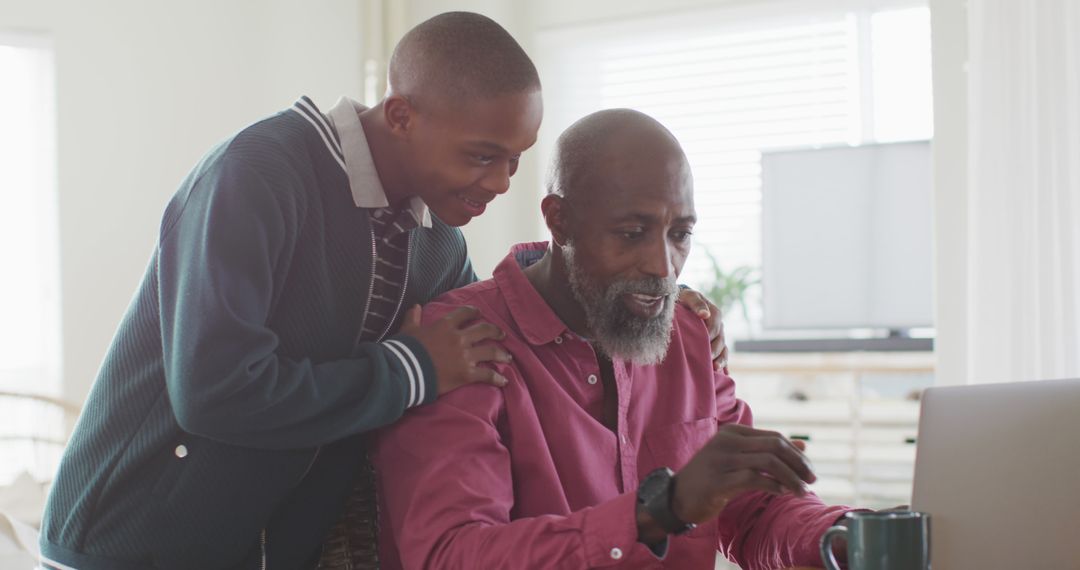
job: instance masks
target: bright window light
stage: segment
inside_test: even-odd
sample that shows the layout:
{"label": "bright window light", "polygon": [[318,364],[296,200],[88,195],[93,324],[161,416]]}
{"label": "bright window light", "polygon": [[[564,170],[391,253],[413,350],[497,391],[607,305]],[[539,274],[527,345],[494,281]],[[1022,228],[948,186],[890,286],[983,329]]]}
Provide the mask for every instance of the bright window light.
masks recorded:
{"label": "bright window light", "polygon": [[870,28],[873,60],[874,136],[876,142],[886,142],[929,139],[932,135],[932,105],[930,16],[929,9],[925,7],[879,12],[872,15]]}
{"label": "bright window light", "polygon": [[52,52],[44,41],[37,38],[0,36],[0,77],[4,86],[0,91],[0,158],[3,163],[0,173],[0,259],[8,277],[0,281],[0,312],[4,317],[0,330],[0,368],[4,373],[1,386],[53,394],[58,387],[59,355],[56,183],[54,97]]}
{"label": "bright window light", "polygon": [[[545,119],[538,148],[541,160],[547,161],[556,135],[581,116],[603,108],[630,107],[652,115],[673,131],[688,154],[695,178],[695,204],[700,218],[694,233],[695,246],[679,281],[698,287],[712,281],[712,264],[705,250],[713,253],[723,268],[761,267],[761,152],[773,150],[878,142],[928,139],[932,135],[929,12],[924,3],[896,1],[885,11],[866,1],[862,8],[844,9],[833,2],[763,3],[648,19],[544,30],[537,39],[545,92]],[[760,327],[759,291],[752,289],[747,294],[752,327]]]}
{"label": "bright window light", "polygon": [[4,278],[0,280],[0,454],[0,485],[24,471],[41,480],[50,477],[64,440],[63,414],[34,397],[59,395],[61,378],[57,207],[56,182],[54,63],[49,40],[37,36],[0,34],[0,147],[0,262]]}

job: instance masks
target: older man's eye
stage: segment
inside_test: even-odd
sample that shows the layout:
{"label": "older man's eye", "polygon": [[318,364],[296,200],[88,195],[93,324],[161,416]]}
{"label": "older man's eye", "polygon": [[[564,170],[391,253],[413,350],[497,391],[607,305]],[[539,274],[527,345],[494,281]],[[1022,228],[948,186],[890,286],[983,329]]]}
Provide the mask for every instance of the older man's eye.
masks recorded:
{"label": "older man's eye", "polygon": [[692,235],[692,232],[686,231],[677,231],[672,233],[672,239],[678,242],[684,242],[689,241]]}
{"label": "older man's eye", "polygon": [[644,235],[644,231],[640,230],[632,230],[628,231],[624,231],[618,232],[620,236],[627,240],[634,241],[640,239]]}
{"label": "older man's eye", "polygon": [[473,155],[472,158],[477,162],[486,165],[492,163],[495,159],[495,157],[490,155]]}

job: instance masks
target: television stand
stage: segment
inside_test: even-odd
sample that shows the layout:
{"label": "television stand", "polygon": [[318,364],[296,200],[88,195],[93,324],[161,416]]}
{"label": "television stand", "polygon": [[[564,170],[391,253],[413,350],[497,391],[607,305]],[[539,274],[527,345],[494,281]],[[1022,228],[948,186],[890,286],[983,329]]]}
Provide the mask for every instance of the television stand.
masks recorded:
{"label": "television stand", "polygon": [[[733,349],[737,352],[928,352],[934,349],[934,338],[915,338],[905,335],[906,331],[891,330],[889,337],[867,338],[845,338],[759,339],[735,340]],[[894,332],[898,333],[895,337]]]}

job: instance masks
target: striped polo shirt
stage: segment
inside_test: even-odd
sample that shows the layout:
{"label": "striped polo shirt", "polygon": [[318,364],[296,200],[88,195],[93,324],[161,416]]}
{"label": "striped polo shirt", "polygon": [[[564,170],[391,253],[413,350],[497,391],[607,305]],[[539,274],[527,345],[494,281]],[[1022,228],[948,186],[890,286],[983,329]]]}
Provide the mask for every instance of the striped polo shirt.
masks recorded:
{"label": "striped polo shirt", "polygon": [[390,205],[375,166],[371,152],[358,115],[367,108],[343,96],[328,113],[333,132],[340,144],[345,169],[347,173],[354,202],[358,207],[367,209],[371,220],[372,232],[372,249],[375,260],[372,291],[362,325],[361,340],[377,341],[387,335],[405,308],[401,307],[407,278],[409,231],[418,226],[431,227],[431,216],[425,203],[418,197],[411,198],[406,208],[396,209]]}

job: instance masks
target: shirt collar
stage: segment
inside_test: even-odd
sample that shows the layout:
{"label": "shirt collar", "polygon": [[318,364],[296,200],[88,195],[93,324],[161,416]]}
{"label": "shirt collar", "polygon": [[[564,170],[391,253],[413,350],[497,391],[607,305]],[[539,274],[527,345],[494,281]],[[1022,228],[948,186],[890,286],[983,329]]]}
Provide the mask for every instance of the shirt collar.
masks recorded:
{"label": "shirt collar", "polygon": [[502,295],[515,322],[528,342],[534,345],[542,345],[553,341],[568,329],[524,274],[523,269],[542,258],[548,249],[548,241],[516,244],[494,270],[493,277]]}
{"label": "shirt collar", "polygon": [[[363,127],[357,114],[368,108],[357,102],[342,96],[328,114],[340,141],[351,191],[355,206],[363,208],[382,208],[390,206],[385,191],[379,178]],[[424,227],[432,227],[431,214],[425,203],[417,196],[410,198],[409,210],[418,224]]]}

